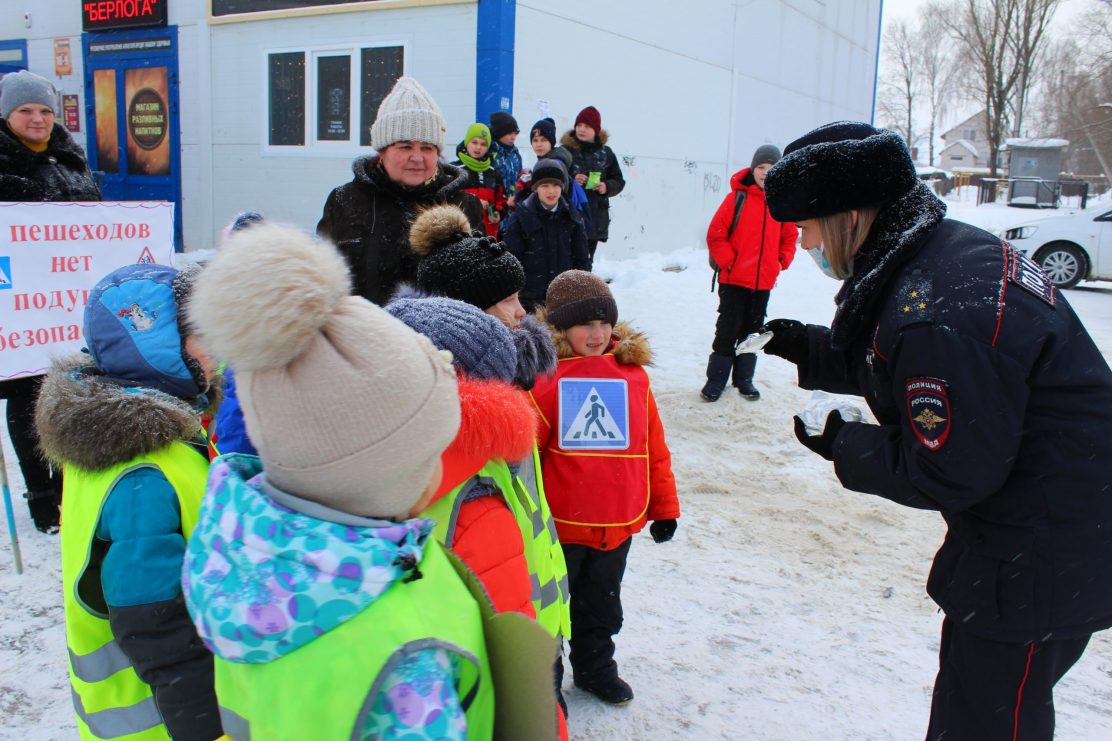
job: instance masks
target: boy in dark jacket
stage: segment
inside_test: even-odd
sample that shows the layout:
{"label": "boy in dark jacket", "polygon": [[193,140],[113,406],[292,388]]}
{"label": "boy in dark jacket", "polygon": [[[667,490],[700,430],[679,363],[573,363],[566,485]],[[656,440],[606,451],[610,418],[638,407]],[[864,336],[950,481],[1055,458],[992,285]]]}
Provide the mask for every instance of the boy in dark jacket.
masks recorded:
{"label": "boy in dark jacket", "polygon": [[507,248],[523,265],[527,281],[519,296],[525,311],[532,312],[543,304],[549,284],[560,274],[570,269],[590,270],[590,260],[587,248],[586,228],[580,215],[562,196],[568,185],[568,173],[563,163],[555,159],[541,159],[534,168],[532,175],[532,193],[519,207],[505,230],[504,239]]}
{"label": "boy in dark jacket", "polygon": [[573,158],[573,164],[569,171],[574,180],[582,186],[587,193],[591,215],[588,236],[588,249],[592,262],[598,243],[607,241],[610,220],[609,211],[609,200],[624,190],[625,182],[616,154],[607,145],[608,133],[601,128],[601,115],[594,106],[587,106],[576,117],[574,129],[565,133],[561,139],[561,145],[569,150]]}
{"label": "boy in dark jacket", "polygon": [[781,157],[778,147],[765,144],[756,149],[750,167],[740,171],[731,178],[731,192],[723,201],[709,225],[706,240],[712,258],[720,270],[718,279],[719,308],[714,340],[707,368],[707,380],[700,394],[705,401],[717,401],[732,373],[734,385],[745,400],[758,401],[760,394],[753,381],[757,354],[749,353],[734,355],[737,344],[759,328],[763,322],[770,294],[781,270],[786,270],[794,258],[798,231],[794,223],[781,223],[772,218],[765,203],[764,184],[766,173]]}
{"label": "boy in dark jacket", "polygon": [[486,234],[493,237],[497,236],[502,212],[506,203],[506,192],[501,175],[494,164],[491,149],[491,133],[488,127],[481,123],[473,123],[468,127],[464,139],[456,148],[458,160],[452,164],[460,168],[467,176],[467,182],[463,190],[479,199],[483,209],[483,223]]}

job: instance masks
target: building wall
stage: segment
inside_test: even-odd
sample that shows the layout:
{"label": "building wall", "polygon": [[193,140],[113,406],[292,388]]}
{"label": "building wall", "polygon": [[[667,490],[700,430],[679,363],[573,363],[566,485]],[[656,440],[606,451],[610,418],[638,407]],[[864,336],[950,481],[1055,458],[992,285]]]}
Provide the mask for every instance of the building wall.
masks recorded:
{"label": "building wall", "polygon": [[[619,257],[645,250],[667,251],[681,246],[702,245],[710,217],[729,191],[729,175],[748,165],[752,152],[763,143],[785,144],[819,124],[840,119],[872,120],[880,0],[734,2],[730,0],[705,0],[694,4],[652,4],[631,0],[544,2],[540,0],[517,0],[514,113],[524,133],[519,144],[528,165],[535,159],[525,139],[531,123],[547,113],[556,120],[558,133],[570,129],[580,108],[595,104],[626,175],[627,189],[611,202],[611,237],[602,254]],[[574,46],[560,42],[575,37]]]}

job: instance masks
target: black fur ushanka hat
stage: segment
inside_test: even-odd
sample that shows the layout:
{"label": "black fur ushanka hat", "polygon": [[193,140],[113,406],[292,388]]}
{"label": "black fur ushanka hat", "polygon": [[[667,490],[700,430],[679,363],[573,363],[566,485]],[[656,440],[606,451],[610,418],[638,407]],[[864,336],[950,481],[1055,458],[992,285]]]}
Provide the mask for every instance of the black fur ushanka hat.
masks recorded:
{"label": "black fur ushanka hat", "polygon": [[785,147],[783,158],[769,170],[766,182],[766,201],[773,218],[781,222],[796,222],[869,206],[882,205],[903,196],[918,184],[918,177],[908,149],[901,137],[890,131],[878,129],[862,122],[842,121],[820,126]]}

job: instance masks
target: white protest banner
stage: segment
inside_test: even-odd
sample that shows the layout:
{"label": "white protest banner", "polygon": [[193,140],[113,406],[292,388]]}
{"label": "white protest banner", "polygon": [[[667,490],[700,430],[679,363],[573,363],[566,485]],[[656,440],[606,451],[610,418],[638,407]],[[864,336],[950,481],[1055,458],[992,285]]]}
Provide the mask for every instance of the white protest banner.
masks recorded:
{"label": "white protest banner", "polygon": [[24,203],[0,202],[0,380],[40,374],[48,370],[52,359],[79,351],[84,346],[83,317],[88,295],[99,279],[123,265],[143,262],[173,264],[173,202],[90,202]]}

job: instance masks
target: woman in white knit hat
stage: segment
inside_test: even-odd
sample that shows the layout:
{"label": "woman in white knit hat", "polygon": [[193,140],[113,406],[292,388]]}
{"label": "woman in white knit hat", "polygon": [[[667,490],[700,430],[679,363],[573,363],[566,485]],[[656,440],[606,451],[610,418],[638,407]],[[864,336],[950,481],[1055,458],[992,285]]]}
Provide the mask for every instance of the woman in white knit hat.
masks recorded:
{"label": "woman in white knit hat", "polygon": [[354,180],[332,190],[326,202],[316,232],[337,244],[351,269],[355,293],[379,305],[385,304],[399,283],[414,280],[419,257],[408,248],[409,225],[422,208],[439,203],[453,203],[463,209],[473,228],[482,229],[482,208],[478,199],[463,190],[467,183],[466,173],[441,161],[440,156],[445,144],[446,126],[442,113],[430,94],[414,78],[402,77],[383,101],[371,129],[371,143],[378,153],[357,159],[353,164]]}

